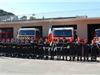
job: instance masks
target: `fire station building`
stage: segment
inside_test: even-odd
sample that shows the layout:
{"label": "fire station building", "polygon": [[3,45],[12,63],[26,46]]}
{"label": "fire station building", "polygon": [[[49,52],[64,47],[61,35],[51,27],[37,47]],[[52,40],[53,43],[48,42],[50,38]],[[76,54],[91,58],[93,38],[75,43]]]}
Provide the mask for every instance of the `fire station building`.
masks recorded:
{"label": "fire station building", "polygon": [[78,36],[82,39],[88,39],[90,42],[92,38],[93,40],[94,34],[95,29],[96,29],[100,28],[100,18],[76,18],[78,17],[74,18],[68,18],[64,17],[66,18],[56,18],[42,19],[28,20],[24,21],[20,21],[4,22],[0,22],[0,38],[16,38],[18,29],[22,27],[28,28],[26,27],[30,28],[32,27],[39,28],[41,32],[41,36],[46,37],[48,34],[48,30],[50,26],[55,27],[73,27],[75,31],[76,31]]}

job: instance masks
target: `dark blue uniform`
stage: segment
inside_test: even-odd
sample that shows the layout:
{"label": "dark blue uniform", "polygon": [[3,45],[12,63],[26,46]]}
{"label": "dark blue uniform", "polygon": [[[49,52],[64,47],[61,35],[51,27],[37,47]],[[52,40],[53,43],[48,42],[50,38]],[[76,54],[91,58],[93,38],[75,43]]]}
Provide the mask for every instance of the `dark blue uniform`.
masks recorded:
{"label": "dark blue uniform", "polygon": [[57,59],[60,60],[63,52],[62,46],[63,48],[63,43],[60,43],[60,42],[56,44],[56,51]]}
{"label": "dark blue uniform", "polygon": [[93,44],[91,48],[91,61],[96,61],[97,59],[98,52],[99,50],[96,44]]}
{"label": "dark blue uniform", "polygon": [[70,43],[66,42],[65,44],[64,42],[63,49],[63,60],[65,55],[66,59],[67,60],[68,60],[68,56],[70,56],[69,52],[70,50]]}
{"label": "dark blue uniform", "polygon": [[44,59],[49,59],[50,53],[50,48],[51,48],[49,43],[47,42],[45,42],[44,45],[43,49],[44,53]]}
{"label": "dark blue uniform", "polygon": [[84,49],[84,53],[83,58],[84,56],[84,61],[88,61],[89,59],[90,50],[91,48],[89,44],[85,44],[83,45]]}
{"label": "dark blue uniform", "polygon": [[77,56],[77,60],[79,61],[80,59],[82,62],[82,53],[83,45],[80,43],[78,43],[77,46],[77,51],[76,49],[77,53],[76,52]]}

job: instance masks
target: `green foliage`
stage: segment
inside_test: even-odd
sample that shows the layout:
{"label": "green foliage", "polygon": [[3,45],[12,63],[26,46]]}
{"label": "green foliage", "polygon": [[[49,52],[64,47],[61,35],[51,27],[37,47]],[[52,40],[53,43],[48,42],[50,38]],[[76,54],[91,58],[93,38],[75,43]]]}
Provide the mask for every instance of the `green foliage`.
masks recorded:
{"label": "green foliage", "polygon": [[10,12],[7,12],[3,10],[0,10],[0,16],[13,16],[16,15]]}
{"label": "green foliage", "polygon": [[27,20],[27,16],[23,16],[19,19],[23,20]]}
{"label": "green foliage", "polygon": [[33,20],[37,18],[33,16],[30,16],[30,20]]}

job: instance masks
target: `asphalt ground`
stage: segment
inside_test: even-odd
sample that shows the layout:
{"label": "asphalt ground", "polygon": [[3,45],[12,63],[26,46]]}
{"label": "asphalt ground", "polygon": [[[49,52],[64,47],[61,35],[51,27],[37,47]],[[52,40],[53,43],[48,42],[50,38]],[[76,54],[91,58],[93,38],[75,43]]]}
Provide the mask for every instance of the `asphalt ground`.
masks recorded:
{"label": "asphalt ground", "polygon": [[[0,75],[75,75],[76,73],[76,75],[80,74],[78,75],[83,74],[81,75],[86,74],[84,75],[95,74],[93,75],[97,74],[100,75],[100,61],[95,62],[91,62],[75,61],[69,61],[53,60],[45,60],[29,59],[14,58],[4,57],[0,57]],[[100,58],[97,59],[100,60]]]}

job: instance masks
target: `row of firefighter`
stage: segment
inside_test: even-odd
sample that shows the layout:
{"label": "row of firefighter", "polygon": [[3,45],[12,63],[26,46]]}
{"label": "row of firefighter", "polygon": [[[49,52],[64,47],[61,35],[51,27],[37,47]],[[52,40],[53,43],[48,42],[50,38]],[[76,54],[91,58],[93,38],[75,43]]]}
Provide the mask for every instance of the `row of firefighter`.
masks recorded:
{"label": "row of firefighter", "polygon": [[18,31],[18,33],[17,38],[7,39],[0,39],[0,43],[1,57],[2,55],[5,56],[13,56],[18,57],[16,56],[20,57],[18,56],[25,57],[44,58],[48,58],[49,55],[51,58],[55,58],[53,57],[57,56],[57,59],[67,59],[67,55],[71,61],[72,58],[74,60],[76,56],[77,58],[77,60],[82,60],[83,56],[85,61],[86,58],[88,60],[90,55],[92,61],[92,59],[96,60],[97,55],[99,55],[100,45],[99,43],[100,39],[99,40],[100,34],[100,29],[96,29],[95,32],[95,36],[91,42],[91,44],[89,44],[88,45],[87,40],[82,40],[76,35],[73,27],[57,27],[55,28],[49,28],[48,37],[46,38],[41,38],[40,34],[40,30],[36,28],[20,28]]}
{"label": "row of firefighter", "polygon": [[87,61],[91,60],[92,61],[96,61],[98,56],[100,55],[100,49],[98,43],[97,45],[95,40],[94,39],[90,45],[89,43],[88,45],[87,40],[81,40],[79,43],[78,40],[73,41],[71,42],[68,40],[62,41],[64,40],[55,41],[51,44],[49,44],[47,39],[45,39],[45,41],[42,40],[38,43],[35,41],[28,44],[23,44],[13,43],[15,42],[11,43],[2,43],[1,41],[0,46],[0,56],[15,57],[27,58],[42,59],[50,59],[65,60],[78,60],[79,62],[79,60],[83,61],[81,60]]}

